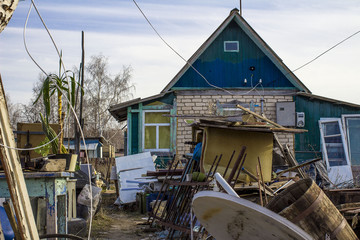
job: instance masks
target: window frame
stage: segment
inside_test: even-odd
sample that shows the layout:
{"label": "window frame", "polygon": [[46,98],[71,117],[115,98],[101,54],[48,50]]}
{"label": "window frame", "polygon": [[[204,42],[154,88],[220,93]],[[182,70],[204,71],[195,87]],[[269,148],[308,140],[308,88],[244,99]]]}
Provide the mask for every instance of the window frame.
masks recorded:
{"label": "window frame", "polygon": [[343,130],[345,138],[347,142],[347,145],[349,157],[351,165],[353,165],[353,161],[352,156],[353,153],[351,147],[352,139],[350,138],[348,122],[349,119],[360,119],[360,114],[345,114],[341,115],[341,117],[343,126]]}
{"label": "window frame", "polygon": [[[344,159],[346,163],[345,165],[338,165],[341,166],[351,166],[351,163],[350,163],[348,151],[347,144],[344,133],[342,123],[340,118],[332,118],[334,119],[328,118],[324,118],[326,119],[320,119],[319,122],[320,137],[321,145],[322,150],[324,159],[326,161],[327,167],[328,169],[332,167],[337,167],[337,165],[331,165],[329,161],[328,154],[327,144],[331,147],[332,146],[341,146],[344,152]],[[322,127],[329,123],[337,123],[337,124],[339,128],[339,134],[334,134],[335,137],[339,136],[341,139],[341,143],[331,143],[326,143],[325,139],[326,137],[330,137],[333,135],[326,135],[325,131],[326,130]]]}
{"label": "window frame", "polygon": [[[239,52],[239,41],[224,41],[224,52]],[[235,50],[228,50],[226,47],[228,43],[236,43],[237,47],[237,49]]]}
{"label": "window frame", "polygon": [[[171,120],[170,118],[169,123],[145,123],[146,112],[147,113],[155,112],[160,113],[158,112],[169,113],[170,115],[170,110],[143,110],[143,116],[142,120],[143,124],[142,129],[143,134],[142,135],[142,148],[144,152],[148,151],[153,152],[170,152],[171,150],[171,139],[170,137],[169,148],[159,148],[159,127],[162,126],[169,126],[170,128],[170,134],[171,132]],[[145,149],[145,127],[148,126],[155,126],[156,128],[156,148],[150,149]]]}

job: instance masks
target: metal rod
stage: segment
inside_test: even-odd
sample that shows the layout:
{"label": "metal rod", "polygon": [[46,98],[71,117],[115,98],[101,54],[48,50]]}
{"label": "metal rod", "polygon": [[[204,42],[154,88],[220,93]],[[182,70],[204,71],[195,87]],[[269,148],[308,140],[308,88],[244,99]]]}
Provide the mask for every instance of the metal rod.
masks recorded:
{"label": "metal rod", "polygon": [[294,166],[279,172],[277,174],[278,177],[282,175],[282,174],[290,171],[295,170],[301,167],[303,167],[310,164],[314,163],[322,159],[323,158],[315,158],[317,159],[313,159],[306,162],[298,165],[296,166]]}
{"label": "metal rod", "polygon": [[[262,171],[260,158],[258,156],[258,161],[259,171],[261,179],[261,180],[263,187],[265,193],[265,183],[263,179],[263,176]],[[265,202],[266,206],[268,203],[267,195],[266,192],[264,196]]]}
{"label": "metal rod", "polygon": [[[182,186],[178,186],[178,187],[175,191],[175,187],[173,185],[172,193],[174,193],[174,197],[172,201],[170,206],[167,211],[169,214],[166,215],[165,220],[166,221],[168,221],[173,214],[172,211],[175,205],[175,202],[178,200],[179,196],[182,192],[183,188]],[[190,159],[187,163],[184,170],[182,175],[181,180],[182,182],[185,178],[183,177],[186,176],[187,172],[187,171],[189,168],[193,163],[193,159]],[[164,210],[163,215],[165,212]]]}
{"label": "metal rod", "polygon": [[245,153],[246,149],[246,148],[247,147],[243,146],[238,157],[236,161],[228,178],[227,177],[227,182],[230,184],[237,170],[238,166],[239,166],[242,159]]}
{"label": "metal rod", "polygon": [[[261,185],[259,177],[259,167],[260,166],[256,165],[257,179],[259,191],[260,204],[263,208],[263,201],[262,196]],[[264,190],[265,192],[265,189]]]}
{"label": "metal rod", "polygon": [[237,183],[238,178],[240,174],[246,159],[247,154],[245,152],[244,157],[240,165],[238,172],[234,181],[231,185],[234,189],[236,183]]}
{"label": "metal rod", "polygon": [[[152,221],[150,225],[151,227],[154,221],[161,204],[161,202],[163,199],[165,195],[166,194],[161,194],[163,191],[165,185],[166,185],[166,189],[168,188],[168,184],[167,184],[166,180],[168,177],[169,173],[171,170],[173,166],[175,161],[176,155],[175,155],[172,160],[171,165],[170,163],[169,168],[167,172],[164,180],[159,193],[155,202],[154,207],[152,210],[153,216]],[[176,169],[178,165],[178,163],[177,163],[174,168],[171,175],[170,179],[172,179],[173,174],[174,174]],[[148,223],[150,221],[151,215],[150,215],[148,219]],[[159,203],[158,202],[160,195],[161,195],[161,199]],[[156,207],[157,207],[156,211],[155,209]],[[153,211],[155,210],[155,212]]]}
{"label": "metal rod", "polygon": [[223,175],[225,177],[231,162],[232,162],[233,157],[235,153],[235,150],[234,150],[231,156],[226,168]]}
{"label": "metal rod", "polygon": [[215,173],[222,158],[222,154],[220,154],[218,161],[212,174],[212,178],[213,177]]}
{"label": "metal rod", "polygon": [[[246,169],[243,167],[242,170],[244,172],[252,178],[253,180],[258,181],[258,178]],[[274,194],[274,192],[271,188],[266,185],[265,184],[265,188],[270,192],[273,194]]]}

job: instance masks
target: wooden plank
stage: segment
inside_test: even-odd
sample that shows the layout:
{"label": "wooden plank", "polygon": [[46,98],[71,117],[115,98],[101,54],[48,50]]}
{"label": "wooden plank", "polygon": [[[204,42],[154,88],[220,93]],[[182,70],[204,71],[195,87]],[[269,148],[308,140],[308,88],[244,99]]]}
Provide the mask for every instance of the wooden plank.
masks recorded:
{"label": "wooden plank", "polygon": [[322,160],[322,158],[316,158],[296,166],[292,167],[289,168],[277,173],[278,178],[279,177],[283,174],[287,172],[295,170],[300,167],[304,167],[305,166],[316,162],[320,160]]}
{"label": "wooden plank", "polygon": [[18,228],[22,239],[39,239],[34,217],[31,206],[30,201],[23,174],[18,153],[15,149],[16,146],[13,133],[11,128],[2,81],[0,76],[0,131],[0,144],[11,147],[11,148],[0,146],[0,153],[3,167],[6,175],[7,183],[8,184],[11,198],[14,208],[18,223]]}
{"label": "wooden plank", "polygon": [[309,131],[305,129],[301,129],[287,128],[270,128],[270,130],[272,130],[274,132],[280,132],[295,133],[302,133],[307,132]]}
{"label": "wooden plank", "polygon": [[[281,152],[288,164],[292,167],[298,166],[298,162],[295,159],[291,154],[289,148],[285,145],[286,147],[284,148],[280,142],[276,134],[274,134],[274,138],[275,142],[278,146]],[[306,175],[302,169],[298,168],[296,168],[296,170],[300,175],[303,179],[304,177],[305,179]]]}
{"label": "wooden plank", "polygon": [[[13,210],[10,205],[9,202],[5,201],[4,203],[3,201],[3,206],[10,223],[11,226],[13,230],[15,237],[15,239],[21,239],[20,233],[18,227],[14,214]],[[4,239],[3,237],[2,239]]]}
{"label": "wooden plank", "polygon": [[[284,149],[285,153],[285,156],[293,166],[297,166],[299,165],[295,158],[292,154],[287,144],[286,144]],[[298,168],[296,169],[302,178],[306,178],[307,176],[305,172],[300,168]]]}
{"label": "wooden plank", "polygon": [[275,127],[282,128],[284,127],[268,119],[267,118],[260,115],[242,106],[238,104],[237,106],[236,104],[236,107],[242,109],[242,110],[251,114],[258,118],[267,122],[275,126]]}

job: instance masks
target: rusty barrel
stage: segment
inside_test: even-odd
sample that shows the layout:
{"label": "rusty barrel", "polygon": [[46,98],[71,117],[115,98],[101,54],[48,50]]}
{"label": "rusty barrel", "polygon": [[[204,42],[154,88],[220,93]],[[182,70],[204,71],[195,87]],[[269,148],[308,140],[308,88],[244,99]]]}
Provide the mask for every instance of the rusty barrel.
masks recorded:
{"label": "rusty barrel", "polygon": [[312,179],[303,179],[293,184],[286,189],[271,200],[267,206],[267,208],[286,218],[300,227],[315,239],[330,239],[347,240],[358,239],[351,227],[346,220],[330,200]]}

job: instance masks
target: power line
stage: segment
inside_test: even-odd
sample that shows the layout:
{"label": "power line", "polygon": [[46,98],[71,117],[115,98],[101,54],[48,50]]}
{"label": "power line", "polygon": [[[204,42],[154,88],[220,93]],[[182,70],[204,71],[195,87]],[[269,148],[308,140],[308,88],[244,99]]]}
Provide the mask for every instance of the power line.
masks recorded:
{"label": "power line", "polygon": [[164,39],[155,28],[142,10],[139,6],[135,0],[133,0],[134,3],[145,19],[154,31],[163,42],[177,55],[193,69],[197,74],[203,78],[206,83],[210,86],[221,90],[226,92],[230,94],[230,95],[234,95],[229,91],[225,89],[212,84],[199,72],[196,68],[179,53],[169,44]]}
{"label": "power line", "polygon": [[359,33],[360,33],[360,30],[356,32],[339,42],[325,51],[319,55],[315,57],[315,58],[302,65],[291,72],[294,72],[308,65],[316,60],[325,54],[341,44],[351,38]]}
{"label": "power line", "polygon": [[[44,74],[48,76],[48,75],[35,60],[31,55],[27,48],[26,40],[25,36],[27,24],[30,14],[32,6],[33,6],[37,13],[52,42],[61,61],[61,65],[63,66],[66,78],[68,79],[68,77],[66,69],[60,52],[59,51],[55,41],[54,40],[51,34],[39,12],[35,4],[34,0],[31,0],[29,11],[26,19],[24,28],[23,33],[23,39],[26,51],[31,59],[39,68]],[[86,142],[84,134],[79,120],[73,107],[71,106],[70,101],[65,94],[62,89],[59,89],[62,93],[65,99],[69,104],[69,106],[79,127],[81,135],[81,137],[84,143]],[[90,239],[91,234],[92,222],[93,218],[92,205],[93,207],[92,198],[92,189],[90,185],[90,199],[91,197],[90,206],[90,217],[88,233],[88,239]],[[89,183],[91,183],[91,176],[89,164],[88,165],[88,169]],[[89,163],[88,154],[86,154],[87,163]],[[85,152],[87,152],[87,147],[85,143]],[[50,79],[56,84],[52,78]],[[5,147],[9,148],[9,146],[2,146]],[[59,136],[61,132],[60,132],[58,136],[57,137]],[[49,143],[46,144],[50,144],[50,141]],[[66,118],[69,119],[69,117]]]}

